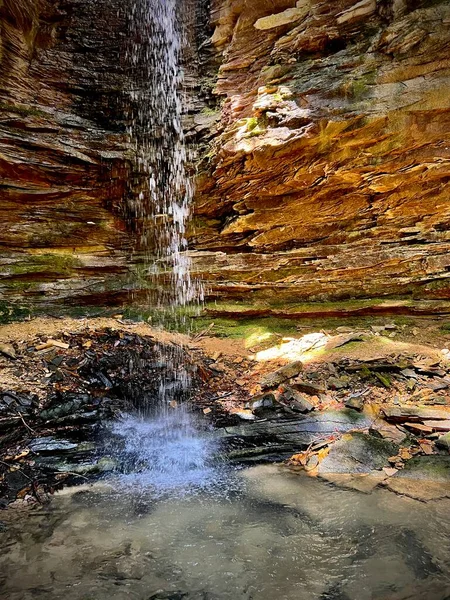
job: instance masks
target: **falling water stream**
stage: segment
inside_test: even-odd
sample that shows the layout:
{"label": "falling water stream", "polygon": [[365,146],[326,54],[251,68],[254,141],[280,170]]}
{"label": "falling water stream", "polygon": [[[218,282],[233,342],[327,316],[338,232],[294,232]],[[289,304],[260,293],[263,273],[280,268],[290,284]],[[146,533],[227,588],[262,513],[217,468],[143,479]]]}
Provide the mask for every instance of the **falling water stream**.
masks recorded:
{"label": "falling water stream", "polygon": [[[149,286],[148,302],[158,313],[162,325],[180,317],[180,310],[190,304],[201,303],[203,296],[201,284],[191,277],[191,263],[187,250],[186,232],[193,193],[193,183],[187,172],[188,152],[183,129],[183,117],[185,110],[182,60],[183,46],[188,36],[187,28],[192,19],[192,0],[133,0],[129,24],[130,31],[127,57],[132,83],[129,101],[129,125],[128,132],[135,156],[135,175],[130,202],[134,219],[140,263]],[[201,481],[203,474],[208,472],[208,445],[199,434],[198,426],[189,410],[188,403],[174,399],[172,389],[162,376],[159,394],[153,400],[153,406],[144,405],[133,415],[128,415],[113,427],[114,433],[125,440],[121,451],[122,459],[139,465],[140,475],[133,480],[163,488]],[[183,353],[175,350],[168,356],[161,357],[166,363],[166,371],[176,373],[177,382],[187,397],[189,386],[189,377],[183,365]]]}
{"label": "falling water stream", "polygon": [[[56,495],[51,505],[9,520],[0,513],[0,597],[6,600],[122,600],[449,600],[450,594],[449,500],[425,504],[381,490],[367,494],[334,488],[318,480],[291,474],[279,465],[234,469],[223,464],[213,433],[202,430],[181,398],[189,393],[190,379],[182,363],[182,354],[175,352],[162,358],[167,362],[159,393],[110,427],[106,450],[121,463],[121,474],[111,475],[96,484],[66,489]],[[180,64],[183,40],[183,5],[175,0],[135,0],[130,21],[128,61],[138,85],[130,91],[130,134],[136,158],[130,213],[134,216],[145,273],[154,289],[153,301],[172,309],[201,299],[201,290],[191,276],[185,234],[193,189],[186,170],[187,155],[182,128],[182,75]]]}
{"label": "falling water stream", "polygon": [[190,207],[193,194],[193,182],[187,171],[188,151],[183,129],[183,116],[185,111],[182,60],[183,42],[187,37],[186,28],[191,19],[191,0],[135,0],[132,5],[127,61],[132,82],[129,94],[129,123],[128,132],[135,156],[135,180],[129,201],[137,235],[137,245],[146,276],[151,287],[150,302],[168,311],[202,300],[203,294],[200,283],[191,277],[191,263],[187,250],[186,229],[190,214]]}

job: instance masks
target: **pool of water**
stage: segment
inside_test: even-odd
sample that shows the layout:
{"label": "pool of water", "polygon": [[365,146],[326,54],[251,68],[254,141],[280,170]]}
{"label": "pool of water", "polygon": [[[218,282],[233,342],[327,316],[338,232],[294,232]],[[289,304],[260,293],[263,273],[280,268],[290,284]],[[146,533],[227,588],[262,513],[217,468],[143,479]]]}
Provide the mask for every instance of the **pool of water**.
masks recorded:
{"label": "pool of water", "polygon": [[154,486],[137,486],[125,478],[65,490],[56,495],[51,505],[28,512],[5,523],[0,534],[0,597],[10,600],[46,599],[82,600],[126,599],[207,600],[444,600],[450,598],[450,549],[449,500],[443,500],[426,504],[379,489],[369,495],[336,488],[315,479],[291,473],[283,466],[268,465],[233,471],[206,486],[190,487],[186,494],[154,494]]}

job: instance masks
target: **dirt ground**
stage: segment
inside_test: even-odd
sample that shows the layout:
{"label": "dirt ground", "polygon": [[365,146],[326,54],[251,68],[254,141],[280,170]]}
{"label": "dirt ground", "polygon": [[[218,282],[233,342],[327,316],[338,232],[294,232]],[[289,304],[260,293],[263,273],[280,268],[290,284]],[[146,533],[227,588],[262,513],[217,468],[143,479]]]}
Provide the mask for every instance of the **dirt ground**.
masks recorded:
{"label": "dirt ground", "polygon": [[[284,335],[244,338],[215,337],[213,325],[193,336],[167,332],[119,318],[72,319],[42,318],[0,326],[0,486],[7,490],[10,482],[24,476],[8,499],[33,493],[35,498],[44,497],[48,489],[34,469],[34,455],[29,446],[38,438],[56,435],[77,435],[105,419],[113,419],[123,410],[155,395],[161,375],[157,362],[169,356],[171,385],[184,376],[177,365],[181,361],[193,378],[192,404],[201,417],[217,427],[299,418],[307,414],[349,409],[378,418],[380,436],[408,438],[409,449],[394,458],[393,471],[403,468],[405,461],[419,454],[429,455],[446,451],[440,440],[450,429],[450,336],[439,319],[408,320],[407,325],[386,319],[311,323],[302,323]],[[306,468],[311,460],[315,468],[337,438],[331,436],[324,451],[322,444],[293,457],[293,464]],[[174,395],[169,405],[177,406],[178,396]],[[290,375],[282,378],[285,367]]]}

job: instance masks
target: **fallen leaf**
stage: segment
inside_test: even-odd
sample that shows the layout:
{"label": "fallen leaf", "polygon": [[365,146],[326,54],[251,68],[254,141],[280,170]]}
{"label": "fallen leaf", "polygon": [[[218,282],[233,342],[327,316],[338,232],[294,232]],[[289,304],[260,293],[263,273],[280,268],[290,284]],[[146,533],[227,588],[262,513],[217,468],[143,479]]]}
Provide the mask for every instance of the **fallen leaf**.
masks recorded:
{"label": "fallen leaf", "polygon": [[400,460],[400,456],[398,455],[390,457],[388,459],[389,464],[390,463],[395,463]]}
{"label": "fallen leaf", "polygon": [[405,460],[407,460],[411,459],[413,455],[412,454],[407,448],[401,448],[399,453],[400,459]]}
{"label": "fallen leaf", "polygon": [[306,452],[302,452],[294,455],[289,459],[289,462],[291,462],[305,466],[309,460],[310,454],[307,450]]}
{"label": "fallen leaf", "polygon": [[320,449],[317,454],[320,463],[329,453],[331,448],[327,447],[323,447],[325,448]]}
{"label": "fallen leaf", "polygon": [[420,443],[420,447],[424,454],[429,455],[433,454],[433,449],[431,445],[431,444],[424,443]]}

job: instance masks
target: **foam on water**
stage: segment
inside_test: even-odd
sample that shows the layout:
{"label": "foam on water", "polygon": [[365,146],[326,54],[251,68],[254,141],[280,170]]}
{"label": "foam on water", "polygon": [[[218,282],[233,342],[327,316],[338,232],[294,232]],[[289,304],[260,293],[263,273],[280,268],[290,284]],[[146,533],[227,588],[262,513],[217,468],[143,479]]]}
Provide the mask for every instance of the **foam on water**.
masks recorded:
{"label": "foam on water", "polygon": [[121,485],[137,487],[143,490],[151,490],[153,495],[165,495],[169,490],[172,494],[177,492],[183,494],[208,487],[217,481],[220,471],[214,463],[215,445],[213,440],[206,432],[202,433],[186,407],[180,406],[171,413],[161,414],[150,420],[138,415],[127,415],[120,421],[112,425],[112,433],[116,438],[116,449],[114,453],[125,473],[120,479]]}

